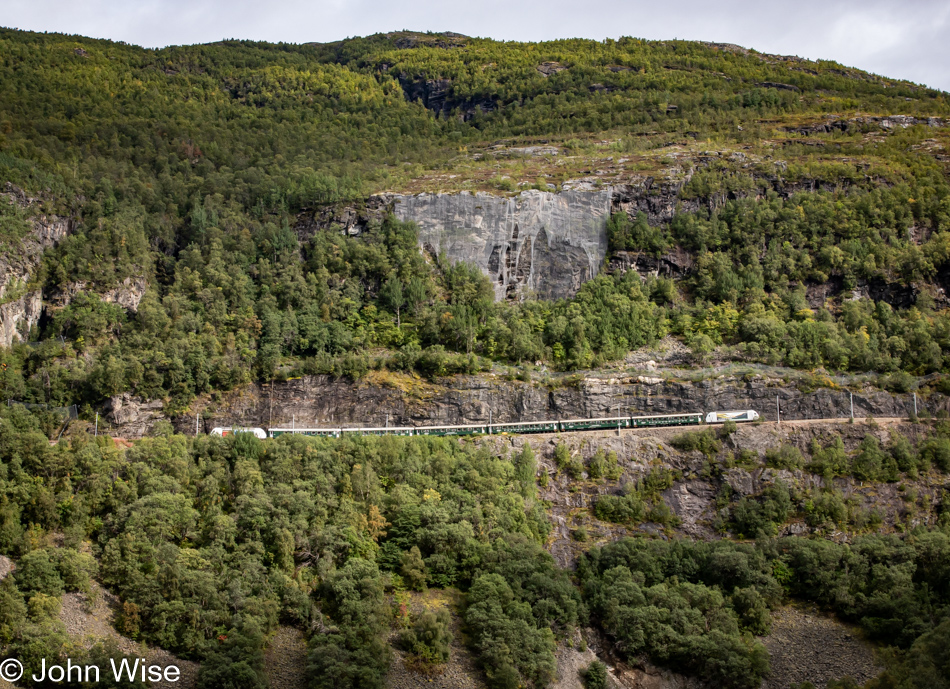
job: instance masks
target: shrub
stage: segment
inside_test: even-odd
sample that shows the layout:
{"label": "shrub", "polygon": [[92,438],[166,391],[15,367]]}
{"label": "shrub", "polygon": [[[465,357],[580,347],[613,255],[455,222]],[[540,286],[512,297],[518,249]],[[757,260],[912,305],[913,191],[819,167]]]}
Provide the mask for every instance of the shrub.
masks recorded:
{"label": "shrub", "polygon": [[649,499],[654,500],[658,498],[660,492],[667,490],[673,485],[677,477],[677,473],[669,468],[663,467],[652,468],[641,481],[638,488],[643,495]]}
{"label": "shrub", "polygon": [[730,602],[737,614],[740,627],[758,636],[765,636],[771,629],[771,617],[765,599],[755,587],[735,588],[730,598]]}
{"label": "shrub", "polygon": [[806,521],[811,526],[825,526],[829,523],[840,525],[845,523],[847,518],[847,508],[839,491],[819,492],[813,493],[812,497],[805,502]]}
{"label": "shrub", "polygon": [[594,505],[594,512],[598,519],[605,521],[622,524],[634,524],[644,521],[647,507],[639,492],[634,488],[628,486],[624,495],[603,495],[598,497]]}
{"label": "shrub", "polygon": [[218,649],[208,655],[201,663],[196,682],[196,689],[267,689],[268,683],[264,675],[263,639],[259,631],[253,627],[249,629],[233,629],[228,631]]}
{"label": "shrub", "polygon": [[770,448],[766,451],[765,456],[766,465],[773,468],[793,470],[800,468],[804,465],[804,459],[800,451],[796,447],[788,445],[783,445],[777,448]]}
{"label": "shrub", "polygon": [[598,479],[603,477],[607,468],[607,463],[606,456],[603,450],[599,449],[590,461],[587,470],[589,478],[594,479]]}
{"label": "shrub", "polygon": [[738,428],[737,423],[731,419],[727,419],[718,429],[717,434],[720,439],[725,439],[737,432]]}
{"label": "shrub", "polygon": [[671,444],[676,448],[682,451],[687,452],[698,450],[708,457],[712,457],[718,454],[721,449],[721,444],[717,438],[715,432],[711,429],[706,429],[702,431],[691,431],[680,434],[676,436],[671,440]]}
{"label": "shrub", "polygon": [[598,660],[594,660],[588,667],[582,671],[582,678],[585,689],[608,689],[607,668],[605,664]]}
{"label": "shrub", "polygon": [[444,608],[437,611],[425,611],[416,619],[411,627],[403,632],[400,638],[400,642],[403,648],[414,657],[416,661],[424,666],[429,666],[445,663],[449,660],[452,635],[449,629],[451,620],[449,612]]}
{"label": "shrub", "polygon": [[22,592],[38,592],[57,597],[63,593],[65,585],[58,569],[48,550],[43,549],[29,552],[21,558],[15,571],[15,578],[17,586]]}
{"label": "shrub", "polygon": [[612,481],[616,481],[620,479],[623,474],[623,468],[620,464],[618,456],[615,451],[610,451],[607,456],[606,471],[606,478]]}
{"label": "shrub", "polygon": [[816,440],[812,445],[812,458],[807,467],[810,472],[820,475],[839,476],[847,475],[851,469],[851,463],[840,437],[836,437],[831,444],[822,449]]}
{"label": "shrub", "polygon": [[[579,570],[588,603],[608,634],[616,641],[624,656],[630,659],[646,654],[653,661],[701,675],[716,685],[750,689],[757,687],[768,670],[768,655],[762,646],[742,637],[736,612],[727,603],[719,588],[696,581],[696,575],[708,571],[706,567],[693,568],[709,555],[708,551],[700,555],[696,544],[648,544],[642,540],[625,539],[602,549],[593,551],[580,561]],[[739,558],[748,570],[748,558],[737,552]],[[757,604],[748,596],[752,610]]]}
{"label": "shrub", "polygon": [[419,547],[414,545],[407,551],[402,554],[400,565],[400,573],[407,587],[413,590],[421,591],[425,590],[427,578],[426,566],[421,554]]}
{"label": "shrub", "polygon": [[584,469],[583,463],[577,458],[573,458],[566,464],[566,472],[572,479],[577,480],[581,479],[583,477]]}
{"label": "shrub", "polygon": [[852,472],[855,477],[861,480],[896,480],[896,463],[893,458],[885,454],[875,436],[867,435],[861,443],[859,450],[852,463]]}
{"label": "shrub", "polygon": [[920,457],[938,468],[944,472],[950,473],[950,439],[943,437],[931,437],[921,444],[919,451]]}
{"label": "shrub", "polygon": [[891,439],[888,449],[889,453],[896,463],[899,471],[908,473],[913,479],[917,474],[919,460],[917,452],[906,436],[895,434]]}
{"label": "shrub", "polygon": [[771,535],[775,535],[779,525],[785,522],[791,513],[792,505],[790,492],[786,484],[780,480],[764,489],[760,499],[745,497],[731,508],[733,531],[748,537],[755,536],[761,531]]}
{"label": "shrub", "polygon": [[475,579],[469,593],[469,605],[465,614],[466,622],[472,630],[473,644],[480,654],[490,686],[494,689],[514,689],[527,683],[542,687],[553,679],[556,672],[556,661],[554,655],[554,637],[551,628],[538,628],[532,615],[530,605],[519,601],[511,587],[501,575],[494,573],[483,575]]}

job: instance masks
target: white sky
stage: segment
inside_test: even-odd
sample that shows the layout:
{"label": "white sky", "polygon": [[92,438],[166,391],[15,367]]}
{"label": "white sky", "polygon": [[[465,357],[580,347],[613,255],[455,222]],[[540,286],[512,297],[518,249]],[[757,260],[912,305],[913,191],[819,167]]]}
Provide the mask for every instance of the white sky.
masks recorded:
{"label": "white sky", "polygon": [[540,40],[570,37],[601,38],[625,35],[653,39],[679,38],[734,43],[766,52],[832,60],[894,78],[902,78],[950,91],[950,0],[806,0],[775,2],[771,0],[614,0],[580,2],[576,0],[470,0],[410,0],[402,2],[371,0],[0,0],[0,24],[11,28],[59,32],[118,40],[149,47],[210,42],[229,37],[297,43],[332,40],[394,30],[449,31],[507,40]]}

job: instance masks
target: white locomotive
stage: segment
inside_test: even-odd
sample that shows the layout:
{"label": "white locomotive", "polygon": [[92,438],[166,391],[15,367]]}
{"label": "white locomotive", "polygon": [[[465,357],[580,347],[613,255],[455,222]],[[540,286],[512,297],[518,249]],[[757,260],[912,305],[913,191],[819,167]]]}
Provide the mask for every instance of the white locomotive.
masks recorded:
{"label": "white locomotive", "polygon": [[745,410],[741,411],[714,411],[707,414],[705,420],[707,424],[722,423],[729,421],[739,422],[752,421],[759,419],[759,414],[753,410]]}
{"label": "white locomotive", "polygon": [[266,439],[268,436],[267,432],[262,428],[256,427],[214,427],[210,433],[210,435],[214,435],[226,437],[233,434],[246,433],[250,433],[261,439]]}

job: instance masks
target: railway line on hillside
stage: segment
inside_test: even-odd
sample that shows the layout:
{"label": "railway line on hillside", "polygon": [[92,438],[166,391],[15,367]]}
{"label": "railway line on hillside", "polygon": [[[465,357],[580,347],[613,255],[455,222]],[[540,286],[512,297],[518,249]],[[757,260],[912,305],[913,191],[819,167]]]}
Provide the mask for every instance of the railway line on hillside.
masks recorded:
{"label": "railway line on hillside", "polygon": [[[607,431],[632,431],[650,429],[721,425],[727,420],[776,426],[802,427],[811,425],[865,423],[862,419],[850,417],[768,420],[760,418],[752,409],[741,412],[715,412],[705,415],[701,413],[643,416],[631,416],[545,421],[427,426],[349,427],[312,428],[306,427],[275,427],[266,429],[254,427],[215,428],[210,434],[225,436],[237,433],[251,433],[262,439],[294,435],[335,438],[367,435],[424,436],[440,436],[444,437],[530,435]],[[873,417],[873,423],[888,425],[909,421],[903,417]],[[713,414],[740,415],[739,418],[710,420]]]}
{"label": "railway line on hillside", "polygon": [[211,430],[212,435],[226,436],[237,433],[251,433],[260,438],[276,438],[286,435],[299,435],[315,437],[339,437],[352,435],[441,436],[514,435],[605,430],[617,430],[652,427],[671,427],[719,424],[729,421],[738,422],[750,422],[759,420],[759,414],[753,410],[715,411],[704,414],[700,412],[679,414],[636,416],[617,416],[611,417],[476,424],[419,426],[351,427],[274,427],[266,429],[257,427],[218,427]]}
{"label": "railway line on hillside", "polygon": [[[845,417],[834,417],[832,418],[802,419],[792,419],[779,421],[760,419],[755,421],[755,425],[763,425],[779,427],[805,427],[813,425],[847,424],[851,423],[860,424],[867,423],[864,419]],[[885,426],[908,422],[907,417],[872,417],[873,423]],[[676,428],[677,426],[664,425],[660,426],[648,426],[621,426],[621,431],[634,432],[660,428]],[[598,431],[603,432],[617,432],[616,426],[611,428],[581,429],[569,431],[573,433]],[[124,447],[130,447],[134,440],[113,436],[113,440]],[[563,432],[554,430],[531,431],[532,435],[555,434]],[[292,429],[289,434],[306,435],[314,436],[314,433],[304,433],[303,431],[315,429]],[[498,432],[491,434],[496,436],[513,435],[507,432]],[[57,441],[50,441],[50,445],[56,445]],[[352,432],[360,429],[353,428],[347,430]],[[324,432],[331,429],[316,429]],[[265,430],[265,437],[276,437],[268,435]],[[326,437],[326,433],[321,433],[322,437]]]}

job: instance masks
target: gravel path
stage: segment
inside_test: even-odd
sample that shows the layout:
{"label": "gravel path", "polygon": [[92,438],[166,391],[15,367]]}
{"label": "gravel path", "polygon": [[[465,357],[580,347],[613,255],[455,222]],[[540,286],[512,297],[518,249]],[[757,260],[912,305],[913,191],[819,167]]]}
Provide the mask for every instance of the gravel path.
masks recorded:
{"label": "gravel path", "polygon": [[762,689],[786,689],[792,685],[808,681],[818,687],[824,687],[827,681],[849,676],[861,684],[879,674],[883,669],[875,663],[872,646],[858,635],[857,630],[829,617],[817,613],[814,609],[787,606],[774,612],[772,632],[762,640],[770,655],[771,677],[762,684]]}

